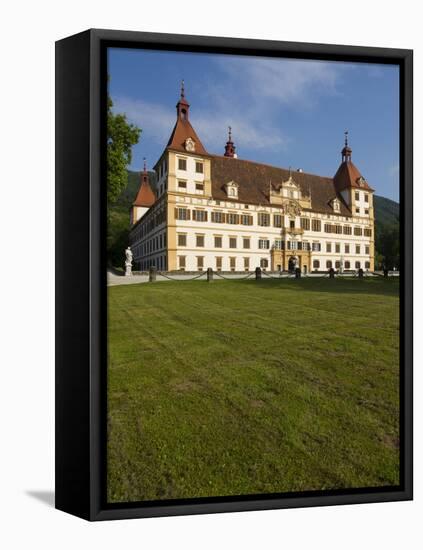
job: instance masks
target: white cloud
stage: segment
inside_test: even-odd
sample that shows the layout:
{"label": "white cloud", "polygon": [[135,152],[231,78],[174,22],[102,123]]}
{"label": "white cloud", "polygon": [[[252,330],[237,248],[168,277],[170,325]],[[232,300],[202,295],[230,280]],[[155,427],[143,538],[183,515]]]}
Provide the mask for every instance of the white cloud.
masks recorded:
{"label": "white cloud", "polygon": [[[311,61],[250,58],[241,59],[229,56],[221,56],[216,62],[216,67],[221,76],[204,74],[201,81],[196,81],[196,87],[201,86],[202,94],[207,106],[202,108],[198,104],[192,107],[191,120],[206,148],[211,152],[222,153],[227,137],[227,126],[232,126],[234,139],[239,152],[251,148],[277,151],[286,149],[290,140],[288,134],[280,127],[281,113],[288,108],[311,109],[321,95],[338,94],[337,87],[341,69],[334,63]],[[163,147],[168,139],[174,124],[176,115],[174,107],[128,97],[114,97],[114,111],[126,113],[129,120],[143,128],[143,139],[150,139]]]}

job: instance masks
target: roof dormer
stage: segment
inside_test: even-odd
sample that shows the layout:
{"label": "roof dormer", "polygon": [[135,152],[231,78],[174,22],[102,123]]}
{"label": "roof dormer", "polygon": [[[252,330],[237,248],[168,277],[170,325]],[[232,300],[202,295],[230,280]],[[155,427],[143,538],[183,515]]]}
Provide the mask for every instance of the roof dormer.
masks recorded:
{"label": "roof dormer", "polygon": [[238,199],[238,187],[239,187],[237,183],[233,181],[229,181],[231,182],[227,182],[224,186],[224,188],[228,197],[234,199]]}

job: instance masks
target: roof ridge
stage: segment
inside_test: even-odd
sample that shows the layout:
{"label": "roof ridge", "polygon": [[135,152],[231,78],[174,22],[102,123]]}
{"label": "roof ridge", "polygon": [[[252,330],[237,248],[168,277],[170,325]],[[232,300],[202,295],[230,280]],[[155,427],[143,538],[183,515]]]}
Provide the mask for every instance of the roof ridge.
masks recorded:
{"label": "roof ridge", "polygon": [[[272,164],[260,162],[247,159],[243,159],[238,157],[235,158],[231,157],[227,157],[223,155],[220,155],[209,153],[209,156],[227,160],[232,162],[235,161],[239,161],[251,164],[268,167],[276,169],[283,170],[289,172],[289,168],[285,168],[280,166],[270,165]],[[309,172],[302,171],[300,172],[295,171],[293,174],[303,174],[309,176],[317,177],[321,179],[333,181],[333,177],[329,176],[323,176]]]}

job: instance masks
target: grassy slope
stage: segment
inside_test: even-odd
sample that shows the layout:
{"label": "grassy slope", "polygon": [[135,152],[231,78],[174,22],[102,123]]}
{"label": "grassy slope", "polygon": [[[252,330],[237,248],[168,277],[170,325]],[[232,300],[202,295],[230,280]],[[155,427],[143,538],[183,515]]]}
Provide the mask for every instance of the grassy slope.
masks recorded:
{"label": "grassy slope", "polygon": [[160,283],[114,287],[109,289],[110,302],[108,490],[109,501],[124,501],[388,485],[399,483],[398,418],[399,351],[398,346],[398,282],[393,280],[307,280],[245,281]]}

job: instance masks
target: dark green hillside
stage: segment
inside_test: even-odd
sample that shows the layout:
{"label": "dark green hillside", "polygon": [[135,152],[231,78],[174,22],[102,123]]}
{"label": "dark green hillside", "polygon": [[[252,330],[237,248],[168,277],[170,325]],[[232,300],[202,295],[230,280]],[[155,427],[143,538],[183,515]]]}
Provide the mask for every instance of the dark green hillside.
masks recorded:
{"label": "dark green hillside", "polygon": [[374,204],[376,224],[379,225],[390,225],[399,223],[399,204],[393,200],[383,197],[375,195],[374,198]]}

